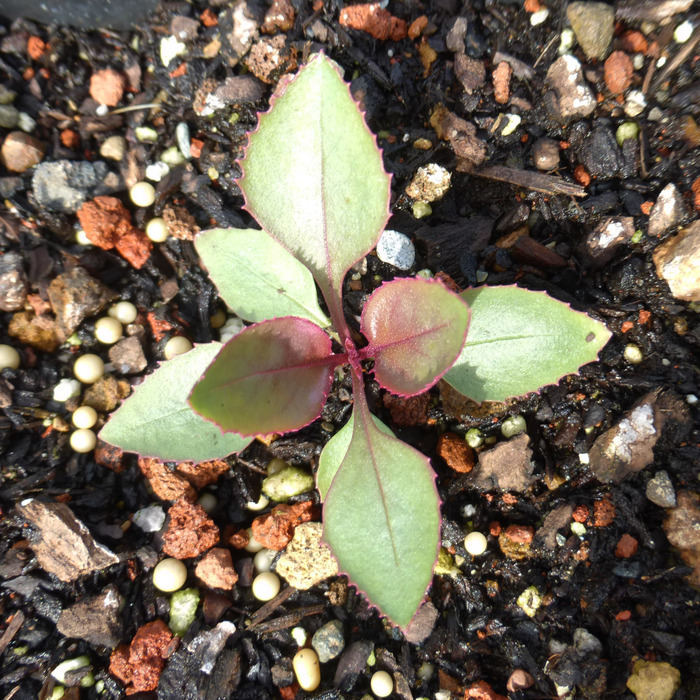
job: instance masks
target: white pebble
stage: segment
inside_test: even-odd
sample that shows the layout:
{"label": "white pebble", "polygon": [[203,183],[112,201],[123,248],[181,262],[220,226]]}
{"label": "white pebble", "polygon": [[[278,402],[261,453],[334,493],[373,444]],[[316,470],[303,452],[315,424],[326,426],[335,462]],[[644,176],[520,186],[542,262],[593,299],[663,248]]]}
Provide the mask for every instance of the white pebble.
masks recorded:
{"label": "white pebble", "polygon": [[165,163],[161,161],[157,161],[156,163],[151,164],[146,167],[145,173],[146,179],[156,182],[160,182],[170,171],[170,167]]}
{"label": "white pebble", "polygon": [[90,429],[96,424],[98,415],[95,409],[90,406],[79,406],[73,413],[71,418],[74,426],[80,429]]}
{"label": "white pebble", "polygon": [[507,114],[506,117],[508,121],[502,131],[502,136],[507,136],[514,132],[518,127],[523,119],[519,115],[515,114]]}
{"label": "white pebble", "polygon": [[254,536],[252,528],[247,528],[246,533],[247,531],[248,537],[248,542],[244,548],[247,552],[256,553],[262,550],[265,547],[257,541]]}
{"label": "white pebble", "polygon": [[91,245],[92,243],[87,236],[86,232],[81,228],[77,228],[75,233],[75,237],[76,241],[79,245],[84,246]]}
{"label": "white pebble", "polygon": [[175,357],[189,352],[193,347],[191,342],[185,336],[173,336],[166,344],[163,351],[166,359],[169,360]]}
{"label": "white pebble", "polygon": [[693,33],[693,25],[690,20],[686,20],[677,26],[674,32],[673,37],[675,42],[680,43],[685,43],[689,40]]}
{"label": "white pebble", "polygon": [[20,356],[18,351],[12,346],[5,344],[0,344],[0,371],[7,368],[16,369],[20,366]]}
{"label": "white pebble", "polygon": [[172,60],[176,57],[183,55],[186,51],[187,47],[185,43],[179,41],[176,37],[171,35],[167,37],[163,37],[160,42],[159,51],[162,64],[167,68]]}
{"label": "white pebble", "polygon": [[524,417],[520,415],[513,416],[510,416],[504,420],[501,427],[501,431],[504,437],[509,438],[524,432],[526,428],[526,422]]}
{"label": "white pebble", "polygon": [[279,593],[280,587],[280,579],[275,573],[268,571],[257,575],[253,581],[252,586],[252,591],[255,598],[263,602],[271,600]]}
{"label": "white pebble", "polygon": [[464,540],[464,545],[467,552],[472,556],[478,556],[484,553],[487,549],[487,538],[481,532],[473,531],[466,536]]}
{"label": "white pebble", "polygon": [[135,512],[132,518],[133,524],[144,532],[159,532],[165,523],[166,515],[162,507],[158,505],[150,505]]}
{"label": "white pebble", "polygon": [[624,111],[629,117],[634,118],[638,116],[643,112],[647,105],[645,96],[641,90],[632,90],[628,92],[626,101],[624,107]]}
{"label": "white pebble", "polygon": [[158,563],[153,571],[153,582],[155,587],[164,592],[173,592],[181,588],[185,583],[187,576],[187,570],[185,564],[180,560],[173,558],[167,558]]}
{"label": "white pebble", "polygon": [[123,332],[121,323],[117,319],[110,316],[102,317],[96,322],[94,332],[95,338],[101,343],[110,345],[116,343],[122,336]]}
{"label": "white pebble", "polygon": [[73,367],[74,373],[77,379],[86,384],[93,384],[104,375],[104,362],[100,357],[94,354],[85,354],[78,358],[75,362]]}
{"label": "white pebble", "polygon": [[641,348],[635,344],[629,344],[625,347],[624,354],[624,359],[631,364],[640,364],[643,360],[643,354]]}
{"label": "white pebble", "polygon": [[70,441],[70,446],[75,452],[82,453],[86,453],[91,451],[95,448],[97,440],[95,433],[89,429],[78,429],[71,434]]}
{"label": "white pebble", "polygon": [[277,554],[277,551],[265,548],[259,551],[254,558],[254,565],[257,571],[261,573],[269,571],[272,563]]}
{"label": "white pebble", "polygon": [[109,316],[118,320],[121,324],[126,325],[132,323],[136,320],[138,313],[137,308],[131,302],[125,301],[121,301],[111,307],[108,311]]}
{"label": "white pebble", "polygon": [[263,494],[261,494],[257,502],[249,501],[246,505],[246,509],[254,512],[262,510],[269,504],[269,499]]}
{"label": "white pebble", "polygon": [[570,50],[574,43],[574,33],[572,29],[566,28],[561,32],[560,39],[560,44],[558,50],[559,55],[567,54]]}
{"label": "white pebble", "polygon": [[200,506],[204,509],[207,514],[213,513],[218,503],[216,496],[215,497],[213,493],[205,492],[199,497],[198,502]]}
{"label": "white pebble", "polygon": [[401,270],[407,270],[415,263],[415,248],[411,240],[405,235],[399,232],[391,230],[385,230],[381,236],[376,249],[378,258],[386,263],[390,264]]}
{"label": "white pebble", "polygon": [[298,651],[293,659],[293,666],[296,677],[300,687],[307,692],[315,690],[319,686],[321,678],[319,658],[313,649],[306,648]]}
{"label": "white pebble", "polygon": [[168,236],[168,226],[166,221],[161,217],[157,217],[148,221],[145,228],[145,231],[148,238],[154,242],[164,242]]}
{"label": "white pebble", "polygon": [[550,13],[549,9],[545,7],[533,13],[530,18],[530,22],[533,27],[537,26],[545,22],[548,17]]}
{"label": "white pebble", "polygon": [[79,396],[81,391],[81,386],[80,382],[74,379],[67,378],[59,381],[59,383],[54,387],[53,394],[53,400],[59,402],[64,402],[72,398]]}
{"label": "white pebble", "polygon": [[306,630],[302,627],[296,626],[291,631],[291,635],[298,647],[302,647],[306,644],[308,637]]}
{"label": "white pebble", "polygon": [[378,671],[373,674],[370,682],[370,686],[373,694],[378,697],[383,698],[388,697],[393,691],[393,680],[389,673],[385,671]]}
{"label": "white pebble", "polygon": [[220,341],[224,344],[240,333],[244,327],[243,321],[237,317],[234,317],[227,319],[220,329]]}
{"label": "white pebble", "polygon": [[135,184],[130,190],[130,197],[132,202],[139,207],[150,207],[155,201],[155,189],[152,184],[143,181]]}
{"label": "white pebble", "polygon": [[183,121],[178,123],[175,131],[178,147],[182,155],[185,159],[189,159],[191,156],[191,145],[189,128],[187,123]]}

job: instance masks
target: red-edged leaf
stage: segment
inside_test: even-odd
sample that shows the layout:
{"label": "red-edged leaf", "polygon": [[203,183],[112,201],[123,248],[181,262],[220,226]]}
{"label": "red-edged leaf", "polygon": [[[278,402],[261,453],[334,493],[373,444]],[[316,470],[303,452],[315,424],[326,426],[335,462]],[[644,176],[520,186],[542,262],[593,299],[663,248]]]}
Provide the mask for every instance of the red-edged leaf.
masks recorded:
{"label": "red-edged leaf", "polygon": [[196,412],[219,425],[222,431],[250,435],[297,430],[317,418],[324,404],[331,385],[334,365],[330,339],[318,326],[307,320],[295,317],[285,317],[256,324],[246,329],[226,344],[190,394],[190,404]]}
{"label": "red-edged leaf", "polygon": [[360,352],[363,358],[375,357],[374,373],[377,381],[391,392],[406,396],[417,394],[431,387],[452,365],[459,355],[465,340],[470,314],[467,304],[458,296],[436,281],[405,278],[386,283],[372,294],[363,310],[361,329],[370,344]]}

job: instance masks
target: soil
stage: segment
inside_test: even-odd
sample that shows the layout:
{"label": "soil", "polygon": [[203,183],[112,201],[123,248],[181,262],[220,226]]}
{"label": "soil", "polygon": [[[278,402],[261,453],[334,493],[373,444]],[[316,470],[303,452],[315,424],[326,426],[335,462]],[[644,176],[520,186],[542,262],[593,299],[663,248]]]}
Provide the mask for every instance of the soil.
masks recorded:
{"label": "soil", "polygon": [[[0,54],[3,100],[33,120],[26,136],[4,111],[0,229],[2,322],[0,341],[20,350],[20,369],[3,369],[0,379],[1,538],[0,543],[0,690],[5,698],[55,697],[50,673],[60,661],[86,655],[98,684],[80,688],[84,670],[67,678],[66,698],[121,698],[126,692],[161,698],[362,698],[371,688],[365,661],[373,647],[377,668],[392,673],[396,698],[676,698],[700,698],[698,524],[698,307],[674,295],[655,267],[653,251],[698,216],[699,196],[697,15],[689,3],[619,1],[609,64],[572,46],[594,100],[587,115],[561,116],[548,78],[567,22],[566,3],[550,0],[543,23],[531,22],[541,3],[490,0],[393,3],[373,37],[359,12],[343,12],[336,0],[247,6],[248,37],[228,4],[169,2],[131,31],[85,30],[22,19],[2,25]],[[109,363],[110,377],[90,396],[102,422],[129,390],[162,361],[164,344],[175,334],[202,344],[218,337],[209,320],[224,308],[193,251],[192,234],[201,228],[253,225],[236,184],[238,156],[280,77],[321,48],[345,70],[392,174],[392,228],[413,238],[418,256],[405,274],[371,254],[360,278],[346,283],[347,315],[359,315],[365,296],[383,280],[429,268],[462,288],[484,282],[542,289],[605,322],[614,335],[597,362],[521,401],[481,406],[462,401],[442,384],[417,401],[392,398],[367,379],[371,407],[401,438],[432,458],[443,506],[443,552],[421,628],[407,641],[338,578],[299,592],[287,588],[265,608],[250,595],[251,556],[227,544],[259,514],[244,507],[258,500],[265,467],[273,457],[314,469],[324,443],[345,423],[350,407],[347,380],[338,379],[320,420],[300,432],[253,444],[201,481],[170,464],[168,489],[154,492],[135,457],[104,448],[79,454],[69,447],[71,413],[87,396],[54,401],[54,386],[72,374],[75,356],[92,351]],[[199,586],[203,604],[180,641],[168,629],[170,597],[154,588],[151,573],[168,539],[132,524],[133,513],[158,503],[166,509],[193,510],[208,539],[187,561],[190,588]],[[101,246],[76,243],[77,210],[48,206],[32,176],[38,162],[106,163],[112,177],[86,194],[124,236]],[[295,626],[311,634],[332,619],[343,623],[346,656],[323,663],[321,685],[312,693],[298,689],[292,670]],[[101,310],[114,299],[132,301],[139,315],[127,332],[141,342],[120,366],[92,334]],[[183,132],[188,127],[191,158],[163,175],[151,209],[135,208],[127,191]],[[640,405],[655,417],[653,435],[626,435],[633,459],[607,464],[598,438],[629,423]],[[194,576],[202,551],[218,543],[216,570],[231,552],[239,580],[231,590],[208,591]],[[425,211],[414,176],[430,163],[451,173],[450,188]],[[610,217],[628,231],[614,251],[597,251],[589,236]],[[671,689],[655,696],[638,683],[642,660],[667,678]],[[164,215],[174,236],[152,246],[142,232],[152,215]],[[669,183],[678,191],[672,214],[653,223],[654,204]],[[474,456],[444,434],[463,435],[474,427],[487,439]],[[525,417],[527,438],[504,439],[500,425],[512,414]],[[485,554],[471,558],[462,539],[472,528],[489,537]],[[164,67],[161,41],[178,32],[184,51]],[[639,124],[639,135],[618,147],[612,134],[626,120]],[[125,136],[120,161],[99,154],[106,139]],[[217,497],[211,517],[184,502],[206,493]],[[673,40],[673,29],[690,20],[696,32],[685,44]],[[642,112],[626,116],[635,89],[647,98]],[[229,625],[218,648],[206,634],[225,621]],[[541,174],[535,168],[536,143],[545,136],[540,155],[549,163]],[[116,84],[90,87],[93,74],[108,79],[116,71]],[[82,600],[92,606],[82,615],[61,614]],[[667,503],[653,494],[657,483],[670,483]],[[46,570],[60,551],[63,569]],[[116,106],[102,109],[94,95],[104,96]],[[207,671],[200,650],[212,643]],[[88,272],[73,289],[76,267]],[[526,588],[541,600],[528,608]],[[144,126],[154,130],[152,138],[138,140]],[[511,134],[509,114],[522,118]],[[463,461],[477,461],[469,475]]]}

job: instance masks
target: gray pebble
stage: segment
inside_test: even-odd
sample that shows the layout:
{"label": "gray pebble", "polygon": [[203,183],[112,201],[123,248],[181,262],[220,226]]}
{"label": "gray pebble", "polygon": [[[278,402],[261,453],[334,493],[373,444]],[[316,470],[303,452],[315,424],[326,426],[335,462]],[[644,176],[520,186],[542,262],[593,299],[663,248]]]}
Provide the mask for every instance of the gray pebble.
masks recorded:
{"label": "gray pebble", "polygon": [[415,247],[411,240],[405,235],[399,232],[391,230],[385,230],[382,235],[377,245],[377,256],[384,262],[392,265],[401,270],[407,270],[411,268],[415,261]]}
{"label": "gray pebble", "polygon": [[556,96],[549,108],[554,112],[559,119],[565,122],[575,118],[588,116],[596,107],[597,103],[595,96],[585,80],[579,61],[573,55],[565,54],[555,61],[550,67],[547,74],[547,82],[553,89]]}
{"label": "gray pebble", "polygon": [[615,14],[614,6],[601,2],[573,2],[567,8],[566,14],[579,44],[589,59],[603,59],[607,54],[613,37]]}
{"label": "gray pebble", "polygon": [[19,122],[19,111],[13,105],[4,105],[0,105],[0,127],[11,129],[15,128]]}
{"label": "gray pebble", "polygon": [[616,177],[623,165],[622,155],[612,130],[608,127],[599,125],[587,135],[580,153],[581,160],[588,173],[599,180],[607,180]]}
{"label": "gray pebble", "polygon": [[544,137],[537,140],[533,148],[533,159],[535,166],[538,170],[547,171],[555,169],[559,166],[560,160],[560,156],[559,143],[553,139]]}
{"label": "gray pebble", "polygon": [[646,496],[651,502],[663,508],[671,508],[677,505],[675,490],[667,472],[663,470],[656,473],[654,477],[647,483]]}
{"label": "gray pebble", "polygon": [[87,199],[99,194],[104,194],[111,189],[106,187],[102,184],[109,172],[106,164],[99,162],[92,163],[86,162],[74,162],[65,160],[38,164],[32,182],[34,195],[39,206],[55,211],[70,213],[76,212]]}
{"label": "gray pebble", "polygon": [[345,646],[343,624],[338,620],[332,620],[317,630],[312,639],[312,645],[318,656],[321,663],[325,663],[337,657],[343,650]]}
{"label": "gray pebble", "polygon": [[0,258],[0,310],[8,312],[22,310],[30,287],[24,269],[22,256],[16,252],[8,252]]}
{"label": "gray pebble", "polygon": [[600,657],[603,653],[603,646],[599,639],[584,628],[577,628],[574,633],[573,638],[574,646],[579,657]]}

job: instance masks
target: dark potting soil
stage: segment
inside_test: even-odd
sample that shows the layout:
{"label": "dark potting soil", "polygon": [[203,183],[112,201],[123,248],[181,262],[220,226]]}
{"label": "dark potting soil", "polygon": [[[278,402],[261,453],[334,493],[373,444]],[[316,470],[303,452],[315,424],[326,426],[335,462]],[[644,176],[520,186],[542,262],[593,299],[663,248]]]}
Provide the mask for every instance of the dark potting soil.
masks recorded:
{"label": "dark potting soil", "polygon": [[[656,698],[626,687],[638,661],[664,662],[681,674],[674,699],[700,698],[698,603],[698,445],[698,305],[674,296],[651,256],[697,216],[699,203],[697,14],[689,3],[619,1],[609,50],[623,52],[632,71],[618,98],[606,63],[572,47],[593,102],[588,113],[565,116],[550,73],[567,23],[566,2],[549,2],[546,20],[533,26],[534,2],[389,2],[388,9],[411,29],[384,40],[339,22],[342,4],[276,1],[275,5],[170,2],[132,31],[77,29],[20,19],[0,26],[2,149],[0,236],[0,341],[20,350],[21,365],[0,375],[0,533],[0,693],[9,699],[52,697],[51,671],[62,661],[86,654],[99,686],[77,687],[84,671],[68,679],[67,698],[124,697],[124,684],[109,673],[111,647],[129,643],[145,624],[169,619],[169,596],[154,589],[151,571],[161,555],[162,537],[132,525],[133,513],[152,504],[171,505],[154,495],[133,454],[75,453],[69,445],[71,412],[83,400],[55,401],[54,386],[72,374],[75,355],[93,351],[109,362],[108,348],[94,340],[95,311],[49,348],[60,312],[48,290],[57,277],[79,266],[117,298],[135,303],[140,315],[129,333],[140,342],[148,367],[131,375],[112,369],[113,380],[94,401],[111,408],[160,361],[166,340],[178,333],[199,344],[219,337],[208,320],[224,307],[199,263],[189,234],[197,227],[253,226],[235,181],[242,148],[280,77],[321,48],[345,70],[393,176],[391,228],[411,236],[417,261],[405,274],[371,254],[358,278],[346,281],[347,316],[358,316],[366,296],[386,279],[428,268],[465,287],[483,283],[540,289],[605,322],[614,335],[597,362],[522,400],[480,407],[462,400],[441,383],[419,401],[394,400],[367,378],[370,405],[400,437],[432,458],[443,506],[443,557],[431,588],[424,626],[409,643],[338,578],[293,594],[249,627],[246,622],[262,606],[250,594],[251,558],[232,549],[240,582],[223,600],[207,590],[191,628],[154,666],[158,698],[360,698],[370,690],[366,659],[373,648],[377,667],[393,673],[396,698],[500,697]],[[75,243],[76,207],[55,205],[42,196],[31,166],[22,167],[12,142],[20,143],[20,156],[37,162],[105,163],[81,197],[110,194],[122,200],[140,230],[151,216],[167,213],[183,236],[156,245],[140,270],[113,251]],[[323,446],[351,412],[349,378],[338,377],[320,419],[302,431],[248,447],[208,491],[217,497],[213,519],[223,534],[248,527],[255,516],[244,505],[259,498],[263,470],[273,456],[314,469]],[[343,624],[346,654],[323,665],[321,686],[310,694],[298,689],[290,664],[297,647],[290,630],[301,626],[309,635],[334,618]],[[36,552],[43,522],[71,552],[84,535],[117,555],[90,573],[59,578],[43,568]],[[156,202],[149,211],[133,207],[126,190],[171,146],[186,123],[193,152],[156,183]],[[656,422],[653,436],[624,433],[635,466],[619,471],[593,447],[609,429],[618,435],[636,406],[649,406]],[[461,436],[474,427],[486,437],[472,475],[450,469],[437,439],[447,431]],[[451,174],[450,188],[421,219],[406,189],[427,164],[438,164]],[[125,76],[125,97],[105,113],[89,93],[91,76],[108,67]],[[114,610],[102,601],[68,637],[56,629],[64,610],[115,590],[122,602]],[[87,531],[73,541],[47,513],[29,517],[27,499],[69,509]],[[590,235],[611,222],[627,232],[615,249],[601,250]],[[32,336],[10,336],[11,322],[26,309],[44,321]],[[237,625],[222,649],[206,652],[206,633],[224,620]],[[471,528],[489,536],[487,553],[473,558],[464,550],[463,537]],[[555,157],[542,181],[533,161],[545,137],[553,140]],[[501,424],[512,414],[525,417],[527,438],[503,438]],[[676,189],[669,215],[652,223],[653,205],[670,184]],[[163,66],[162,42],[177,34],[184,52]],[[111,136],[125,136],[119,161],[99,153]],[[442,109],[460,120],[453,135],[439,133]],[[633,120],[639,135],[618,145],[616,129]],[[690,40],[677,43],[672,32],[686,21],[695,27]],[[532,676],[521,690],[508,681],[517,669]],[[645,96],[643,111],[629,114],[634,90]],[[672,684],[675,676],[666,666],[651,666]],[[156,130],[152,140],[139,140],[140,126]],[[196,586],[195,560],[188,560],[189,585]],[[508,133],[512,114],[522,121]]]}

